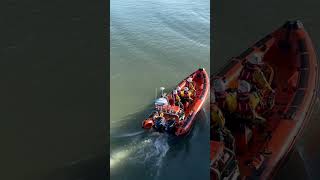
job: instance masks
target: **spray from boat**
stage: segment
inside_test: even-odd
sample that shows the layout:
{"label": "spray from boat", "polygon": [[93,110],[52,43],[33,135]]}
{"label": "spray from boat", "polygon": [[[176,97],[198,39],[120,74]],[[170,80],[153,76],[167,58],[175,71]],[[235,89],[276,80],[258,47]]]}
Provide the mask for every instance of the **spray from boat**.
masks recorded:
{"label": "spray from boat", "polygon": [[149,136],[141,139],[138,139],[120,149],[115,151],[116,152],[111,152],[110,159],[110,169],[113,170],[120,167],[123,163],[135,163],[144,164],[144,165],[148,164],[149,168],[154,169],[155,176],[159,176],[163,160],[170,148],[168,142],[168,135],[158,133],[154,133]]}

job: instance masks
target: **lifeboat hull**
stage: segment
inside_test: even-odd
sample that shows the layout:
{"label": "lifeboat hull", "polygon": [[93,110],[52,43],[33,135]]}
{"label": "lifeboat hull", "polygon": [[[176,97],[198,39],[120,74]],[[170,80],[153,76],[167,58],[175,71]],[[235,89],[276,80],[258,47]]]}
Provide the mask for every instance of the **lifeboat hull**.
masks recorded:
{"label": "lifeboat hull", "polygon": [[[253,130],[252,136],[253,136],[245,151],[236,155],[240,171],[240,177],[246,179],[246,178],[271,179],[275,174],[291,150],[309,119],[313,109],[316,97],[316,92],[318,88],[317,80],[318,80],[317,56],[311,40],[308,34],[300,21],[288,21],[280,28],[269,34],[249,48],[240,55],[232,59],[217,75],[211,78],[221,78],[225,79],[226,83],[231,86],[231,82],[235,82],[241,71],[244,63],[251,54],[257,52],[263,52],[264,56],[263,61],[271,66],[274,71],[273,78],[271,85],[275,92],[275,106],[272,108],[271,113],[266,119],[269,128],[268,131],[269,135],[267,140],[262,138],[266,136],[258,133],[262,133]],[[252,161],[259,162],[259,167],[254,167],[249,165]],[[261,153],[267,147],[269,154]],[[236,141],[240,138],[234,134]]]}
{"label": "lifeboat hull", "polygon": [[[209,77],[207,73],[204,68],[200,68],[188,76],[175,87],[179,87],[178,86],[182,89],[186,86],[186,82],[187,78],[192,77],[194,83],[195,89],[195,94],[193,98],[193,102],[187,106],[184,110],[184,119],[177,123],[178,124],[175,129],[173,133],[174,135],[178,136],[182,136],[188,134],[192,128],[195,121],[195,117],[198,112],[199,112],[207,98],[209,91]],[[151,118],[147,118],[149,119],[144,120],[142,124],[142,127],[146,129],[153,127],[152,129],[158,131],[160,131],[154,128],[154,123]],[[172,99],[172,92],[171,92],[167,94],[168,100]]]}

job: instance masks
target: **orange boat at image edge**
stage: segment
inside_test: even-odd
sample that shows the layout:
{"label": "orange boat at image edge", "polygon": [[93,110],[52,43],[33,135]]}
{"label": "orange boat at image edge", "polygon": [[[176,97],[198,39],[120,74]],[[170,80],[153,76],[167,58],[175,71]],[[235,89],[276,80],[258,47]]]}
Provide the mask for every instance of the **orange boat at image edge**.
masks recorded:
{"label": "orange boat at image edge", "polygon": [[[182,91],[186,84],[187,78],[191,77],[194,84],[195,90],[195,95],[192,103],[187,106],[184,110],[184,118],[179,120],[177,113],[179,109],[179,106],[171,105],[167,105],[162,109],[165,109],[164,116],[169,117],[176,117],[176,124],[174,128],[172,133],[178,136],[182,136],[188,134],[192,128],[195,121],[195,117],[202,107],[207,98],[209,91],[209,76],[204,68],[200,68],[180,82],[176,87],[181,87]],[[152,129],[158,131],[154,127],[155,122],[152,117],[154,112],[153,111],[147,119],[143,120],[142,124],[142,128],[147,129]],[[172,91],[166,95],[169,102],[172,100]],[[168,110],[175,113],[167,113]]]}
{"label": "orange boat at image edge", "polygon": [[[210,141],[211,151],[210,155],[211,165],[211,179],[272,179],[282,163],[285,161],[288,155],[309,119],[313,109],[316,97],[318,75],[317,60],[316,53],[311,40],[300,21],[287,21],[283,26],[270,34],[266,36],[245,51],[239,56],[234,58],[220,71],[213,77],[211,77],[211,81],[215,78],[224,78],[227,86],[238,77],[248,56],[255,52],[264,52],[263,61],[271,66],[274,71],[274,78],[271,84],[273,89],[275,89],[275,106],[272,108],[270,116],[266,118],[266,122],[271,129],[269,140],[261,140],[263,135],[257,131],[253,131],[245,149],[238,149],[237,144],[238,136],[233,134],[236,143],[235,152],[225,147],[224,143],[216,141]],[[213,168],[213,164],[220,160],[222,171]],[[260,152],[267,147],[271,154],[266,155]],[[250,162],[258,164],[257,167],[249,166]],[[244,152],[238,153],[237,149]]]}

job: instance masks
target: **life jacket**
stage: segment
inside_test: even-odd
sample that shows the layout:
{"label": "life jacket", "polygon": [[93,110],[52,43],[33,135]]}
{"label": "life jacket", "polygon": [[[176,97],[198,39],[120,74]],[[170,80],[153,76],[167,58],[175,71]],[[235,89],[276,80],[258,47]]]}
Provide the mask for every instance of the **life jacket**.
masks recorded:
{"label": "life jacket", "polygon": [[236,112],[237,108],[237,97],[236,93],[228,93],[226,96],[226,101],[225,99],[226,105],[227,107],[229,112],[231,113]]}
{"label": "life jacket", "polygon": [[189,98],[191,93],[190,92],[186,93],[183,91],[181,91],[181,97],[184,98]]}
{"label": "life jacket", "polygon": [[263,72],[264,71],[259,70],[261,71],[255,71],[254,75],[253,76],[253,81],[257,87],[258,88],[261,90],[266,91],[272,91],[272,89]]}
{"label": "life jacket", "polygon": [[189,91],[187,92],[189,93],[185,93],[184,97],[186,98],[190,98],[192,93]]}
{"label": "life jacket", "polygon": [[177,95],[180,97],[182,97],[181,94],[182,96],[182,91],[180,90],[181,91],[177,91]]}
{"label": "life jacket", "polygon": [[213,109],[211,112],[211,128],[223,128],[225,124],[225,119],[221,110],[218,107],[218,109],[214,111]]}
{"label": "life jacket", "polygon": [[260,102],[260,98],[258,94],[256,92],[252,92],[250,96],[250,106],[255,109],[256,109]]}
{"label": "life jacket", "polygon": [[225,92],[219,93],[221,92],[215,92],[215,100],[218,107],[225,110],[226,108],[226,100],[225,102],[226,98],[226,94]]}
{"label": "life jacket", "polygon": [[237,108],[237,112],[241,114],[239,115],[244,115],[246,116],[251,114],[250,101],[249,93],[238,93],[237,96],[237,104],[238,102]]}
{"label": "life jacket", "polygon": [[253,79],[253,75],[256,69],[257,68],[253,65],[245,64],[245,65],[239,76],[239,80],[244,80],[251,83]]}
{"label": "life jacket", "polygon": [[181,100],[179,95],[177,94],[173,96],[175,97],[174,98],[176,102],[179,102]]}
{"label": "life jacket", "polygon": [[195,90],[194,83],[193,82],[189,83],[191,82],[186,82],[186,87],[190,88],[188,89],[194,91]]}

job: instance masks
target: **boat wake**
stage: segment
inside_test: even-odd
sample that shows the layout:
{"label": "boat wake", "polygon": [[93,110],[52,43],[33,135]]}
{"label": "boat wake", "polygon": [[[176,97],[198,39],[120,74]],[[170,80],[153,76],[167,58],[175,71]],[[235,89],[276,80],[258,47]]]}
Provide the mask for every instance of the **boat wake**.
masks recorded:
{"label": "boat wake", "polygon": [[133,137],[143,134],[144,132],[142,129],[141,131],[129,133],[125,133],[120,135],[114,136],[112,137],[115,138],[126,138]]}
{"label": "boat wake", "polygon": [[[160,173],[163,161],[166,155],[170,148],[168,142],[168,135],[165,134],[153,133],[144,138],[136,139],[129,144],[124,146],[119,150],[115,152],[111,152],[110,159],[110,168],[112,169],[116,168],[121,168],[121,164],[125,167],[128,165],[133,165],[139,164],[144,166],[145,172],[148,172],[148,175],[154,177],[158,177]],[[131,133],[126,137],[131,137],[140,134],[140,131],[135,133]],[[125,164],[122,163],[125,161]]]}
{"label": "boat wake", "polygon": [[155,138],[148,146],[137,151],[136,156],[134,159],[138,162],[148,165],[148,169],[150,169],[151,175],[154,176],[158,177],[160,173],[162,165],[162,163],[169,149],[168,138],[169,137],[165,134],[161,134],[160,136],[156,137]]}

